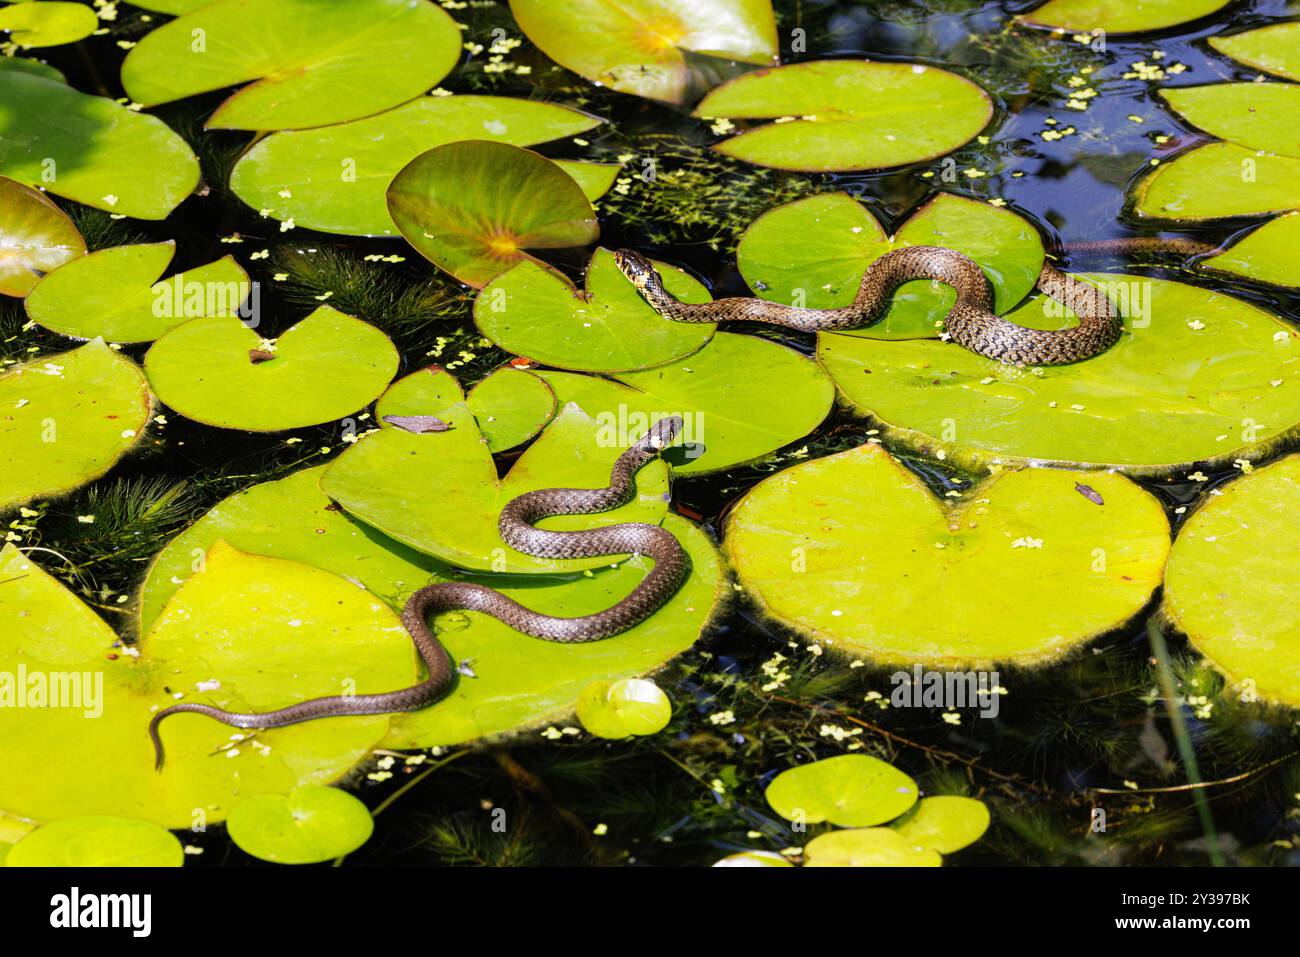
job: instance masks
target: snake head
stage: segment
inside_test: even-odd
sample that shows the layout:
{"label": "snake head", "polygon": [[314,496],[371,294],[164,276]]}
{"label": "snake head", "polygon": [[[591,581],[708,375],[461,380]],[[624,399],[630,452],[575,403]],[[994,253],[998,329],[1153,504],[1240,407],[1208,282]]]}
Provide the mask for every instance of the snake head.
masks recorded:
{"label": "snake head", "polygon": [[634,251],[624,248],[614,252],[615,263],[620,270],[638,289],[642,289],[656,277],[656,271],[648,259]]}
{"label": "snake head", "polygon": [[679,415],[673,415],[658,420],[650,428],[639,444],[653,452],[661,450],[669,446],[684,427],[684,419]]}

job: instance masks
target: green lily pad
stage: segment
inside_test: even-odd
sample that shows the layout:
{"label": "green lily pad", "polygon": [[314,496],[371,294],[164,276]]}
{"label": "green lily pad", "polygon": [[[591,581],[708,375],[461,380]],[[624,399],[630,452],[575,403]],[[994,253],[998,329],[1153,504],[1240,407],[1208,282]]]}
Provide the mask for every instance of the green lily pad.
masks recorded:
{"label": "green lily pad", "polygon": [[785,346],[755,337],[719,332],[702,350],[675,363],[639,372],[618,373],[608,378],[549,371],[537,373],[553,387],[561,404],[575,403],[595,419],[599,429],[594,440],[599,445],[625,445],[666,414],[680,414],[684,419],[683,448],[669,450],[665,456],[676,474],[704,474],[755,461],[811,432],[824,420],[834,404],[834,385],[817,364]]}
{"label": "green lily pad", "polygon": [[882,760],[863,754],[847,754],[788,769],[780,773],[766,789],[765,796],[770,806],[785,819],[804,825],[827,822],[846,827],[865,827],[890,821],[907,811],[918,800],[917,784],[907,775]]}
{"label": "green lily pad", "polygon": [[14,56],[10,57],[0,57],[0,73],[9,72],[15,72],[29,74],[62,83],[66,83],[66,79],[60,71],[47,63],[29,58]]}
{"label": "green lily pad", "polygon": [[1207,38],[1210,46],[1236,60],[1271,74],[1293,80],[1300,80],[1300,23],[1284,22],[1228,36],[1214,36]]}
{"label": "green lily pad", "polygon": [[13,867],[182,867],[184,860],[184,851],[178,839],[168,831],[149,821],[104,815],[88,815],[62,819],[43,826],[21,840],[8,855],[5,866]]}
{"label": "green lily pad", "polygon": [[213,2],[213,0],[142,0],[144,2],[132,3],[132,5],[143,9],[179,17],[199,9]]}
{"label": "green lily pad", "polygon": [[209,549],[220,540],[242,551],[312,565],[358,583],[392,608],[400,611],[409,593],[446,572],[446,566],[376,532],[340,511],[318,487],[326,465],[298,471],[285,479],[263,483],[237,493],[222,501],[165,546],[151,563],[140,596],[140,633],[147,634],[165,605],[181,584],[198,571]]}
{"label": "green lily pad", "polygon": [[1197,221],[1276,213],[1300,208],[1300,159],[1250,150],[1233,143],[1212,143],[1189,151],[1157,167],[1136,185],[1134,209],[1138,216],[1181,221]]}
{"label": "green lily pad", "polygon": [[915,805],[909,813],[891,825],[909,844],[943,854],[951,854],[977,841],[986,831],[990,822],[990,814],[984,802],[961,796],[936,796],[924,798]]}
{"label": "green lily pad", "polygon": [[1089,32],[1095,30],[1118,34],[1160,30],[1204,17],[1226,6],[1229,0],[1051,0],[1018,19],[1030,24]]}
{"label": "green lily pad", "polygon": [[[445,432],[414,433],[385,422],[378,432],[364,437],[332,463],[321,479],[321,489],[351,514],[394,539],[458,567],[488,571],[533,573],[577,570],[611,565],[615,558],[552,560],[523,555],[505,544],[496,527],[504,504],[526,491],[551,487],[598,488],[608,485],[610,468],[626,446],[599,446],[590,439],[597,429],[593,420],[576,407],[565,408],[519,458],[505,478],[499,480],[496,465],[468,406],[461,404],[445,408],[428,406],[410,414],[433,415],[452,426]],[[666,512],[667,471],[662,461],[653,461],[639,472],[634,501],[618,509],[594,515],[554,517],[542,521],[543,528],[580,529],[632,521],[659,523]],[[415,398],[407,391],[404,403]]]}
{"label": "green lily pad", "polygon": [[766,851],[745,851],[729,855],[715,862],[712,867],[794,867],[791,862],[777,853]]}
{"label": "green lily pad", "polygon": [[1159,583],[1168,546],[1168,525],[1159,502],[1120,474],[1037,469],[1001,473],[951,506],[936,499],[923,482],[875,445],[868,445],[798,465],[760,482],[733,509],[726,524],[725,552],[750,598],[781,621],[846,654],[861,655],[882,663],[942,667],[999,663],[1032,664],[1053,659],[1124,623],[1141,610]]}
{"label": "green lily pad", "polygon": [[59,207],[40,192],[8,178],[0,177],[0,244],[0,295],[25,297],[43,276],[66,262],[85,254],[86,246],[76,226]]}
{"label": "green lily pad", "polygon": [[110,341],[127,343],[151,341],[194,318],[208,316],[235,316],[251,290],[248,276],[232,256],[159,280],[175,252],[174,240],[160,243],[111,247],[83,256],[46,276],[27,297],[27,313],[36,323],[64,335],[87,339],[101,337]]}
{"label": "green lily pad", "polygon": [[744,132],[713,147],[720,152],[756,165],[814,172],[882,169],[934,159],[958,148],[979,134],[994,114],[990,98],[979,86],[951,72],[921,64],[843,60],[819,60],[745,74],[708,93],[693,114],[703,118],[752,119],[798,119],[764,125]]}
{"label": "green lily pad", "polygon": [[600,124],[602,119],[562,106],[507,97],[459,95],[423,97],[375,116],[318,129],[274,133],[256,142],[240,159],[231,173],[231,189],[247,204],[281,220],[292,219],[297,226],[350,235],[397,235],[397,230],[389,214],[385,193],[394,176],[421,153],[447,143],[466,140],[492,140],[525,147],[581,133]]}
{"label": "green lily pad", "polygon": [[779,49],[773,12],[769,0],[694,0],[690,3],[663,3],[656,0],[510,0],[511,11],[527,37],[554,61],[598,84],[625,93],[676,103],[683,102],[691,88],[690,53],[747,63],[769,65],[778,62]]}
{"label": "green lily pad", "polygon": [[[750,287],[767,300],[818,309],[848,306],[856,297],[864,272],[874,261],[892,249],[916,245],[936,245],[964,253],[979,264],[990,281],[999,315],[1009,310],[1034,289],[1044,261],[1043,245],[1037,230],[1014,212],[942,192],[911,216],[891,240],[867,208],[845,193],[826,193],[789,203],[765,213],[746,230],[737,249],[738,268]],[[956,292],[942,283],[920,280],[904,284],[893,294],[890,308],[879,322],[843,334],[877,338],[935,338],[942,330],[942,320],[955,302]],[[798,243],[789,242],[792,235],[801,237]]]}
{"label": "green lily pad", "polygon": [[[519,633],[489,616],[474,612],[449,612],[434,619],[434,626],[453,659],[476,676],[461,675],[449,696],[424,711],[395,716],[387,748],[412,748],[454,744],[560,719],[573,711],[584,688],[594,682],[615,680],[656,670],[691,646],[712,614],[726,584],[719,560],[708,536],[682,518],[669,513],[663,526],[679,540],[691,560],[690,577],[666,604],[639,625],[616,636],[594,642],[565,644],[544,641]],[[583,576],[534,578],[476,575],[468,579],[493,586],[525,605],[551,615],[576,616],[603,610],[623,599],[648,571],[651,563],[639,558]]]}
{"label": "green lily pad", "polygon": [[577,717],[585,729],[595,736],[615,740],[635,736],[653,735],[664,729],[672,718],[672,704],[666,693],[652,680],[639,678],[626,678],[613,681],[595,681],[583,688],[576,706]]}
{"label": "green lily pad", "polygon": [[311,786],[296,789],[286,795],[258,795],[245,798],[232,808],[226,825],[230,838],[243,851],[262,860],[284,864],[311,864],[342,857],[361,847],[372,835],[374,823],[367,806],[354,796],[336,788]]}
{"label": "green lily pad", "polygon": [[1161,95],[1174,111],[1192,125],[1212,135],[1250,149],[1270,152],[1300,158],[1300,140],[1292,119],[1300,110],[1300,86],[1288,83],[1265,83],[1243,82],[1162,90]]}
{"label": "green lily pad", "polygon": [[85,4],[58,0],[41,0],[37,2],[15,3],[0,10],[0,31],[9,31],[12,42],[24,49],[55,46],[76,42],[92,34],[99,26],[98,18],[92,8]]}
{"label": "green lily pad", "polygon": [[[1125,333],[1116,345],[1088,361],[1066,366],[1016,369],[937,340],[880,341],[829,334],[819,335],[819,357],[847,399],[860,411],[874,416],[901,440],[970,469],[998,463],[1051,462],[1074,466],[1119,467],[1133,474],[1160,474],[1197,461],[1225,461],[1262,454],[1300,421],[1300,335],[1277,317],[1239,299],[1171,281],[1119,275],[1082,276],[1114,292],[1125,316]],[[1035,303],[1010,316],[1015,321],[1043,329],[1066,324]]]}
{"label": "green lily pad", "polygon": [[142,219],[161,220],[194,191],[199,182],[199,162],[185,142],[158,118],[131,111],[107,98],[82,94],[61,81],[25,71],[0,70],[0,141],[23,144],[0,155],[0,174],[95,208]]}
{"label": "green lily pad", "polygon": [[829,832],[814,838],[804,849],[804,867],[937,867],[942,865],[941,856],[935,851],[914,846],[892,828],[872,827]]}
{"label": "green lily pad", "polygon": [[188,418],[210,425],[252,431],[279,431],[337,420],[368,405],[382,392],[397,370],[400,358],[389,339],[375,327],[323,305],[276,339],[272,360],[254,361],[250,351],[266,351],[261,337],[238,318],[227,316],[193,319],[159,338],[145,356],[145,368],[158,399]]}
{"label": "green lily pad", "polygon": [[69,352],[41,358],[12,367],[0,374],[0,510],[34,499],[60,495],[100,477],[137,443],[149,420],[151,402],[148,387],[138,366],[114,352],[100,339]]}
{"label": "green lily pad", "polygon": [[1300,213],[1293,212],[1279,217],[1252,231],[1222,253],[1200,261],[1197,268],[1215,270],[1278,286],[1294,288],[1300,287],[1300,269],[1293,252],[1300,244]]}
{"label": "green lily pad", "polygon": [[1300,455],[1292,455],[1232,482],[1198,509],[1181,529],[1170,555],[1165,584],[1165,609],[1180,629],[1190,637],[1192,644],[1229,678],[1233,685],[1265,699],[1300,708],[1300,621],[1293,610],[1294,570],[1300,547],[1295,528],[1300,506]]}
{"label": "green lily pad", "polygon": [[72,688],[99,688],[68,707],[0,707],[0,790],[7,813],[40,821],[85,814],[132,816],[177,828],[221,820],[237,797],[249,793],[286,793],[299,785],[334,782],[366,755],[388,728],[387,716],[338,718],[252,734],[194,715],[177,715],[162,725],[168,760],[161,775],[153,770],[153,752],[146,731],[152,712],[182,696],[244,711],[266,711],[325,694],[392,690],[414,683],[417,674],[411,641],[392,610],[350,582],[324,571],[290,561],[245,555],[220,542],[207,549],[202,568],[174,594],[135,657],[110,646],[116,636],[67,590],[12,547],[0,554],[0,671],[85,679]]}
{"label": "green lily pad", "polygon": [[583,193],[593,204],[612,188],[622,167],[621,163],[599,163],[583,161],[561,160],[552,160],[556,165],[577,182]]}
{"label": "green lily pad", "polygon": [[316,0],[216,0],[152,31],[131,49],[122,65],[121,82],[133,100],[150,107],[253,80],[222,103],[206,122],[209,129],[279,130],[322,126],[372,115],[417,97],[433,87],[452,70],[460,58],[461,34],[452,18],[435,4],[405,0],[361,0],[324,4]]}
{"label": "green lily pad", "polygon": [[[714,324],[681,323],[666,319],[649,306],[617,267],[612,252],[599,247],[593,256],[586,274],[586,290],[579,291],[561,275],[536,263],[522,262],[489,283],[475,299],[474,319],[481,332],[503,349],[558,368],[580,371],[622,371],[657,366],[691,354],[708,342],[714,331]],[[683,301],[695,303],[710,302],[709,291],[683,271],[657,264],[667,290]]]}
{"label": "green lily pad", "polygon": [[537,435],[556,414],[558,405],[555,393],[544,379],[527,371],[504,366],[476,384],[466,400],[492,453],[500,452],[520,445]]}
{"label": "green lily pad", "polygon": [[427,259],[468,285],[481,288],[516,262],[533,258],[523,250],[584,246],[596,240],[600,232],[591,204],[575,180],[551,161],[534,152],[501,142],[473,140],[444,144],[421,154],[398,173],[387,190],[389,213],[404,237]]}

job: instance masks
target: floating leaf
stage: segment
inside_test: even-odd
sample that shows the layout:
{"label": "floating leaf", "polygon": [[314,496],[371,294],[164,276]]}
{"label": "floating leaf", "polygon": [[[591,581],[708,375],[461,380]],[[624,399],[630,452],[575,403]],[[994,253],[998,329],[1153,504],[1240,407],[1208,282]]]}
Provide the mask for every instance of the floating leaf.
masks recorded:
{"label": "floating leaf", "polygon": [[990,821],[989,809],[982,801],[960,796],[936,796],[922,799],[904,816],[891,825],[909,844],[943,854],[951,854],[977,841],[987,831]]}
{"label": "floating leaf", "polygon": [[[484,335],[506,350],[558,368],[582,371],[624,371],[661,365],[695,352],[713,336],[714,325],[676,322],[660,315],[646,302],[618,268],[610,251],[597,248],[586,274],[586,289],[580,292],[562,276],[535,263],[523,262],[496,278],[479,293],[474,306],[475,322]],[[707,289],[682,271],[658,264],[666,289],[685,302],[699,303],[711,301]]]}
{"label": "floating leaf", "polygon": [[257,141],[240,159],[231,173],[231,189],[247,204],[281,220],[292,219],[297,226],[350,235],[397,235],[397,230],[389,214],[385,192],[397,173],[423,152],[446,143],[467,140],[493,140],[520,146],[529,146],[584,132],[602,123],[600,119],[563,106],[506,97],[461,95],[422,97],[393,110],[356,121],[311,130],[279,132]]}
{"label": "floating leaf", "polygon": [[[868,445],[798,465],[760,482],[733,509],[728,519],[724,550],[751,598],[780,620],[818,640],[834,641],[834,649],[889,664],[923,664],[934,668],[1002,662],[1032,664],[1055,658],[1126,622],[1142,608],[1159,582],[1168,545],[1168,525],[1158,501],[1119,474],[1037,469],[1001,473],[951,506],[936,499],[923,482],[875,445]],[[1083,482],[1104,498],[1101,507],[1074,487]]]}
{"label": "floating leaf", "polygon": [[186,417],[208,425],[253,431],[275,431],[313,425],[341,418],[370,404],[383,390],[397,370],[399,357],[391,342],[379,329],[324,305],[277,338],[272,360],[253,362],[250,352],[259,350],[260,336],[239,319],[231,316],[193,319],[161,337],[147,352],[144,365],[157,398]]}
{"label": "floating leaf", "polygon": [[577,182],[587,199],[593,203],[606,193],[613,185],[623,165],[617,163],[601,163],[566,160],[553,160],[555,164]]}
{"label": "floating leaf", "polygon": [[55,46],[76,42],[92,34],[100,25],[94,10],[85,4],[58,0],[40,0],[40,2],[14,3],[0,11],[0,31],[8,31],[14,44],[23,49]]}
{"label": "floating leaf", "polygon": [[1227,676],[1232,684],[1262,698],[1300,708],[1300,624],[1293,610],[1295,564],[1300,555],[1300,540],[1296,533],[1296,518],[1300,513],[1300,455],[1291,455],[1232,482],[1194,512],[1183,527],[1170,554],[1165,587],[1166,608],[1174,623],[1190,637],[1193,645]]}
{"label": "floating leaf", "polygon": [[804,825],[827,822],[846,827],[865,827],[890,821],[906,811],[917,801],[918,791],[916,783],[907,775],[882,760],[863,754],[847,754],[788,769],[778,774],[764,792],[770,806],[785,819]]}
{"label": "floating leaf", "polygon": [[0,71],[0,141],[21,144],[0,154],[0,174],[98,209],[143,219],[163,219],[198,186],[199,162],[184,141],[159,119],[129,110],[109,99],[82,94],[61,81],[26,71]]}
{"label": "floating leaf", "polygon": [[548,371],[538,373],[553,387],[562,405],[573,401],[597,421],[596,444],[628,445],[654,422],[672,413],[684,418],[683,448],[668,450],[665,457],[677,474],[706,474],[756,460],[813,431],[834,405],[834,386],[818,365],[791,349],[763,339],[731,333],[718,333],[702,350],[675,363],[640,372],[620,373],[607,378]]}
{"label": "floating leaf", "polygon": [[1293,212],[1279,217],[1250,232],[1224,252],[1201,261],[1198,267],[1242,276],[1251,280],[1291,288],[1300,287],[1300,266],[1294,255],[1294,250],[1300,246],[1300,213]]}
{"label": "floating leaf", "polygon": [[556,414],[557,400],[554,391],[544,379],[529,372],[505,366],[497,370],[477,384],[470,392],[467,401],[491,452],[499,452],[522,444],[537,435]]}
{"label": "floating leaf", "polygon": [[61,819],[40,827],[15,845],[4,862],[7,867],[182,867],[184,860],[184,851],[178,839],[168,831],[149,821],[104,815],[89,815]]}
{"label": "floating leaf", "polygon": [[1090,32],[1096,30],[1117,34],[1155,31],[1199,19],[1225,7],[1230,0],[1050,0],[1019,19],[1035,25]]}
{"label": "floating leaf", "polygon": [[113,352],[102,340],[96,340],[70,352],[39,358],[0,373],[0,510],[34,499],[53,496],[72,490],[103,475],[137,442],[148,421],[152,403],[144,377],[137,365]]}
{"label": "floating leaf", "polygon": [[373,832],[374,822],[365,804],[350,794],[336,788],[310,786],[296,789],[286,795],[258,795],[245,798],[231,810],[227,823],[230,838],[240,849],[261,860],[284,864],[306,864],[323,862],[349,854],[364,844]]}
{"label": "floating leaf", "polygon": [[[718,557],[706,535],[690,523],[670,513],[663,524],[680,542],[690,558],[691,576],[662,607],[640,625],[613,637],[586,643],[558,643],[535,639],[480,613],[450,612],[433,619],[439,638],[457,663],[468,664],[475,677],[462,674],[450,695],[426,710],[396,717],[385,747],[406,748],[454,744],[560,719],[574,710],[582,690],[590,684],[653,671],[689,648],[710,618],[725,585]],[[624,598],[648,571],[651,563],[640,557],[586,576],[533,578],[477,575],[468,579],[495,587],[521,603],[550,615],[577,616],[604,610]]]}
{"label": "floating leaf", "polygon": [[213,2],[213,0],[142,0],[144,2],[132,3],[132,5],[140,8],[173,16],[183,16]]}
{"label": "floating leaf", "polygon": [[[945,193],[939,194],[910,217],[891,241],[867,207],[845,193],[827,193],[785,204],[764,214],[745,231],[737,251],[737,264],[748,285],[766,300],[812,308],[839,308],[853,303],[866,268],[891,249],[917,245],[943,246],[965,254],[980,264],[993,289],[999,314],[1014,308],[1035,286],[1045,258],[1038,230],[1015,213],[984,203]],[[877,338],[938,337],[943,319],[957,298],[954,290],[942,283],[921,280],[903,284],[893,293],[890,307],[881,320],[845,334]],[[788,241],[793,234],[800,237],[798,244]]]}
{"label": "floating leaf", "polygon": [[595,681],[583,688],[576,705],[577,717],[585,729],[595,736],[615,740],[633,736],[653,735],[664,729],[672,717],[672,704],[666,693],[651,679],[625,678],[614,681]]}
{"label": "floating leaf", "polygon": [[1300,86],[1288,83],[1265,83],[1243,82],[1162,90],[1161,95],[1171,107],[1189,123],[1212,135],[1250,149],[1266,151],[1300,158],[1300,140],[1295,129],[1293,118],[1300,110]]}
{"label": "floating leaf", "polygon": [[76,226],[59,207],[38,191],[7,178],[0,177],[0,295],[22,297],[27,295],[43,275],[74,258],[84,255],[87,248]]}
{"label": "floating leaf", "polygon": [[719,860],[711,866],[715,867],[794,867],[791,862],[777,853],[766,851],[746,851],[730,855]]}
{"label": "floating leaf", "polygon": [[[537,573],[600,567],[614,563],[614,558],[560,560],[535,558],[512,550],[501,538],[496,525],[503,506],[518,495],[539,488],[601,488],[608,485],[611,467],[626,446],[591,442],[596,423],[575,406],[564,409],[516,462],[506,478],[499,480],[496,466],[468,407],[463,404],[440,410],[438,415],[453,426],[447,432],[415,434],[387,425],[360,440],[333,462],[321,480],[321,488],[351,514],[395,539],[458,567],[488,571]],[[653,461],[638,472],[636,497],[628,504],[605,514],[545,518],[542,528],[580,529],[632,521],[659,523],[666,511],[667,473],[662,461]]]}
{"label": "floating leaf", "polygon": [[818,836],[809,842],[804,849],[805,867],[940,867],[943,861],[938,853],[912,845],[896,831],[890,828],[874,827],[829,832]]}
{"label": "floating leaf", "polygon": [[671,0],[667,3],[656,0],[510,0],[512,14],[528,38],[556,62],[598,84],[622,92],[675,103],[682,102],[690,90],[689,53],[764,65],[778,62],[779,48],[770,0]]}
{"label": "floating leaf", "polygon": [[[1224,461],[1263,453],[1275,439],[1300,422],[1300,336],[1277,317],[1233,297],[1170,281],[1117,274],[1086,277],[1112,291],[1125,316],[1125,333],[1113,347],[1083,363],[1027,370],[989,360],[949,343],[922,340],[881,341],[830,334],[819,335],[819,357],[848,400],[886,425],[900,439],[971,469],[999,462],[1047,461],[1069,465],[1120,467],[1137,474],[1161,474],[1195,461]],[[1008,318],[1038,328],[1059,328],[1067,323],[1038,300]]]}
{"label": "floating leaf", "polygon": [[1228,36],[1212,36],[1207,39],[1210,46],[1234,59],[1268,73],[1292,80],[1300,80],[1300,23],[1284,22]]}
{"label": "floating leaf", "polygon": [[26,304],[28,315],[41,326],[68,336],[87,339],[98,337],[124,343],[151,341],[196,317],[237,315],[251,288],[247,274],[230,256],[159,281],[175,251],[174,240],[160,243],[111,247],[81,257],[48,275],[30,294]]}
{"label": "floating leaf", "polygon": [[758,126],[713,147],[722,153],[761,166],[816,172],[882,169],[933,159],[957,149],[979,133],[993,115],[991,100],[980,87],[953,73],[921,64],[843,60],[819,60],[745,74],[710,92],[697,107],[694,116],[706,118],[793,120]]}
{"label": "floating leaf", "polygon": [[208,129],[280,130],[322,126],[372,115],[420,96],[447,75],[460,59],[461,34],[454,21],[442,9],[424,0],[351,0],[323,4],[317,0],[216,0],[152,31],[131,49],[122,65],[121,81],[132,100],[150,107],[253,80],[220,105],[207,121]]}
{"label": "floating leaf", "polygon": [[34,75],[46,79],[65,84],[66,80],[60,71],[47,63],[33,59],[14,56],[15,57],[0,57],[0,73],[9,72],[16,72]]}
{"label": "floating leaf", "polygon": [[523,250],[585,246],[599,237],[595,213],[579,185],[556,164],[534,152],[499,142],[473,140],[446,144],[421,154],[398,173],[387,190],[389,212],[403,236],[427,259],[464,282],[479,289],[519,261],[533,259]]}
{"label": "floating leaf", "polygon": [[1232,143],[1211,143],[1182,154],[1170,162],[1162,164],[1137,184],[1134,209],[1139,216],[1182,221],[1196,221],[1275,213],[1300,208],[1300,159],[1253,151]]}

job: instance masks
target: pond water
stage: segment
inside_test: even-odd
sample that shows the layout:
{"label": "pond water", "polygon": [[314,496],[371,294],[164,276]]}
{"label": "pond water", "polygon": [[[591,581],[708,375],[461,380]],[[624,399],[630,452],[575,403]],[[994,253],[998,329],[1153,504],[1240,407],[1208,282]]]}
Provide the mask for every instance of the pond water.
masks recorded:
{"label": "pond water", "polygon": [[[668,730],[648,738],[617,742],[535,729],[493,745],[447,748],[409,764],[407,755],[377,755],[348,784],[376,813],[376,833],[345,864],[709,864],[737,850],[784,850],[804,842],[764,801],[764,788],[781,770],[853,748],[884,758],[913,777],[926,794],[964,794],[984,800],[993,815],[988,834],[949,863],[1082,865],[1201,863],[1300,864],[1299,763],[1295,715],[1218,697],[1221,679],[1171,630],[1166,663],[1183,696],[1208,695],[1216,706],[1180,708],[1204,788],[1189,783],[1144,622],[1157,605],[1062,664],[1001,672],[1005,694],[996,717],[948,723],[941,708],[881,709],[867,696],[890,693],[889,669],[848,666],[765,617],[738,589],[692,651],[655,676],[676,709]],[[654,158],[656,176],[600,200],[602,246],[636,248],[687,269],[719,295],[748,295],[733,255],[740,230],[770,207],[816,191],[845,190],[860,198],[891,232],[938,189],[979,199],[1000,198],[1036,225],[1052,249],[1074,241],[1160,233],[1131,214],[1126,190],[1151,164],[1209,138],[1178,119],[1153,95],[1158,87],[1252,78],[1256,73],[1208,50],[1204,37],[1296,13],[1284,0],[1243,2],[1181,28],[1090,43],[1012,25],[1011,16],[1035,5],[935,0],[821,3],[780,0],[776,5],[784,61],[854,56],[934,64],[976,80],[993,96],[997,113],[982,136],[943,160],[861,175],[767,171],[708,153],[709,127],[680,110],[593,87],[525,44],[511,59],[537,67],[530,76],[491,74],[475,58],[443,82],[447,90],[545,97],[611,120],[576,144],[541,152],[571,159]],[[161,224],[76,213],[92,247],[173,237],[180,247],[173,268],[194,267],[234,250],[262,285],[263,332],[270,335],[300,320],[327,291],[332,306],[381,326],[399,345],[405,372],[439,361],[468,386],[511,357],[482,339],[471,319],[472,292],[431,267],[400,240],[360,240],[297,229],[284,235],[223,185],[249,134],[201,130],[203,119],[226,95],[218,92],[156,109],[201,155],[206,189]],[[133,627],[130,601],[150,557],[180,528],[232,492],[328,460],[346,448],[339,423],[286,433],[248,434],[208,428],[169,413],[155,443],[95,484],[52,506],[31,543],[66,557],[67,567],[49,566],[121,632]],[[756,464],[673,483],[673,507],[718,537],[730,509],[757,481],[794,464],[861,445],[874,424],[837,410],[815,431]],[[46,52],[77,88],[120,96],[118,40],[144,35],[138,12],[126,8],[110,35]],[[1229,464],[1204,476],[1143,479],[1176,530],[1192,507],[1239,472]],[[1296,298],[1249,283],[1194,276],[1165,263],[1134,271],[1208,285],[1298,320]],[[216,829],[183,838],[196,849],[189,866],[258,865]],[[4,354],[64,348],[58,336],[21,326],[20,307],[3,303]],[[967,487],[971,478],[890,443],[888,448],[938,493]],[[515,28],[503,3],[455,10],[472,40]],[[1255,221],[1231,220],[1182,234],[1219,243]],[[1138,63],[1185,66],[1160,82],[1122,76]],[[812,338],[757,327],[744,330],[813,353]],[[1099,93],[1080,111],[1067,106],[1080,75]],[[547,256],[579,278],[584,252]],[[76,515],[115,509],[120,520],[79,525]],[[366,262],[371,254],[406,256],[400,264]],[[1107,813],[1104,833],[1093,830],[1097,807]],[[1042,131],[1065,127],[1073,133],[1045,140]],[[877,600],[890,602],[890,582],[881,581]],[[270,258],[249,262],[247,252],[265,248]],[[518,452],[500,456],[503,474]],[[502,808],[511,827],[494,828]]]}

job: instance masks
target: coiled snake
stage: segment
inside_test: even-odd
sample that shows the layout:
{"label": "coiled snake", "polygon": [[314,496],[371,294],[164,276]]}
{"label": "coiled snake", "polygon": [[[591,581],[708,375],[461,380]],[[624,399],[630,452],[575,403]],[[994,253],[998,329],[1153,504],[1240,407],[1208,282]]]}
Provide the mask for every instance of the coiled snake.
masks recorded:
{"label": "coiled snake", "polygon": [[426,618],[432,613],[451,610],[472,610],[489,614],[522,633],[553,642],[576,643],[600,640],[630,629],[661,607],[679,587],[688,572],[688,557],[673,535],[659,526],[645,523],[626,523],[579,531],[550,531],[536,528],[534,523],[548,516],[605,512],[625,504],[635,495],[634,475],[673,441],[684,425],[680,416],[670,416],[653,424],[647,434],[621,454],[612,468],[609,485],[601,489],[539,489],[510,499],[502,511],[497,525],[504,541],[517,550],[536,557],[568,559],[633,554],[653,559],[653,568],[628,596],[602,612],[571,618],[540,614],[485,586],[466,582],[435,583],[415,591],[406,602],[401,618],[428,672],[425,680],[408,688],[385,693],[315,698],[265,713],[238,713],[199,703],[177,703],[154,714],[148,729],[156,753],[156,768],[162,769],[165,754],[158,727],[168,716],[184,712],[202,714],[231,726],[248,729],[271,729],[327,717],[378,714],[422,710],[450,691],[456,671],[447,652],[431,630]]}

